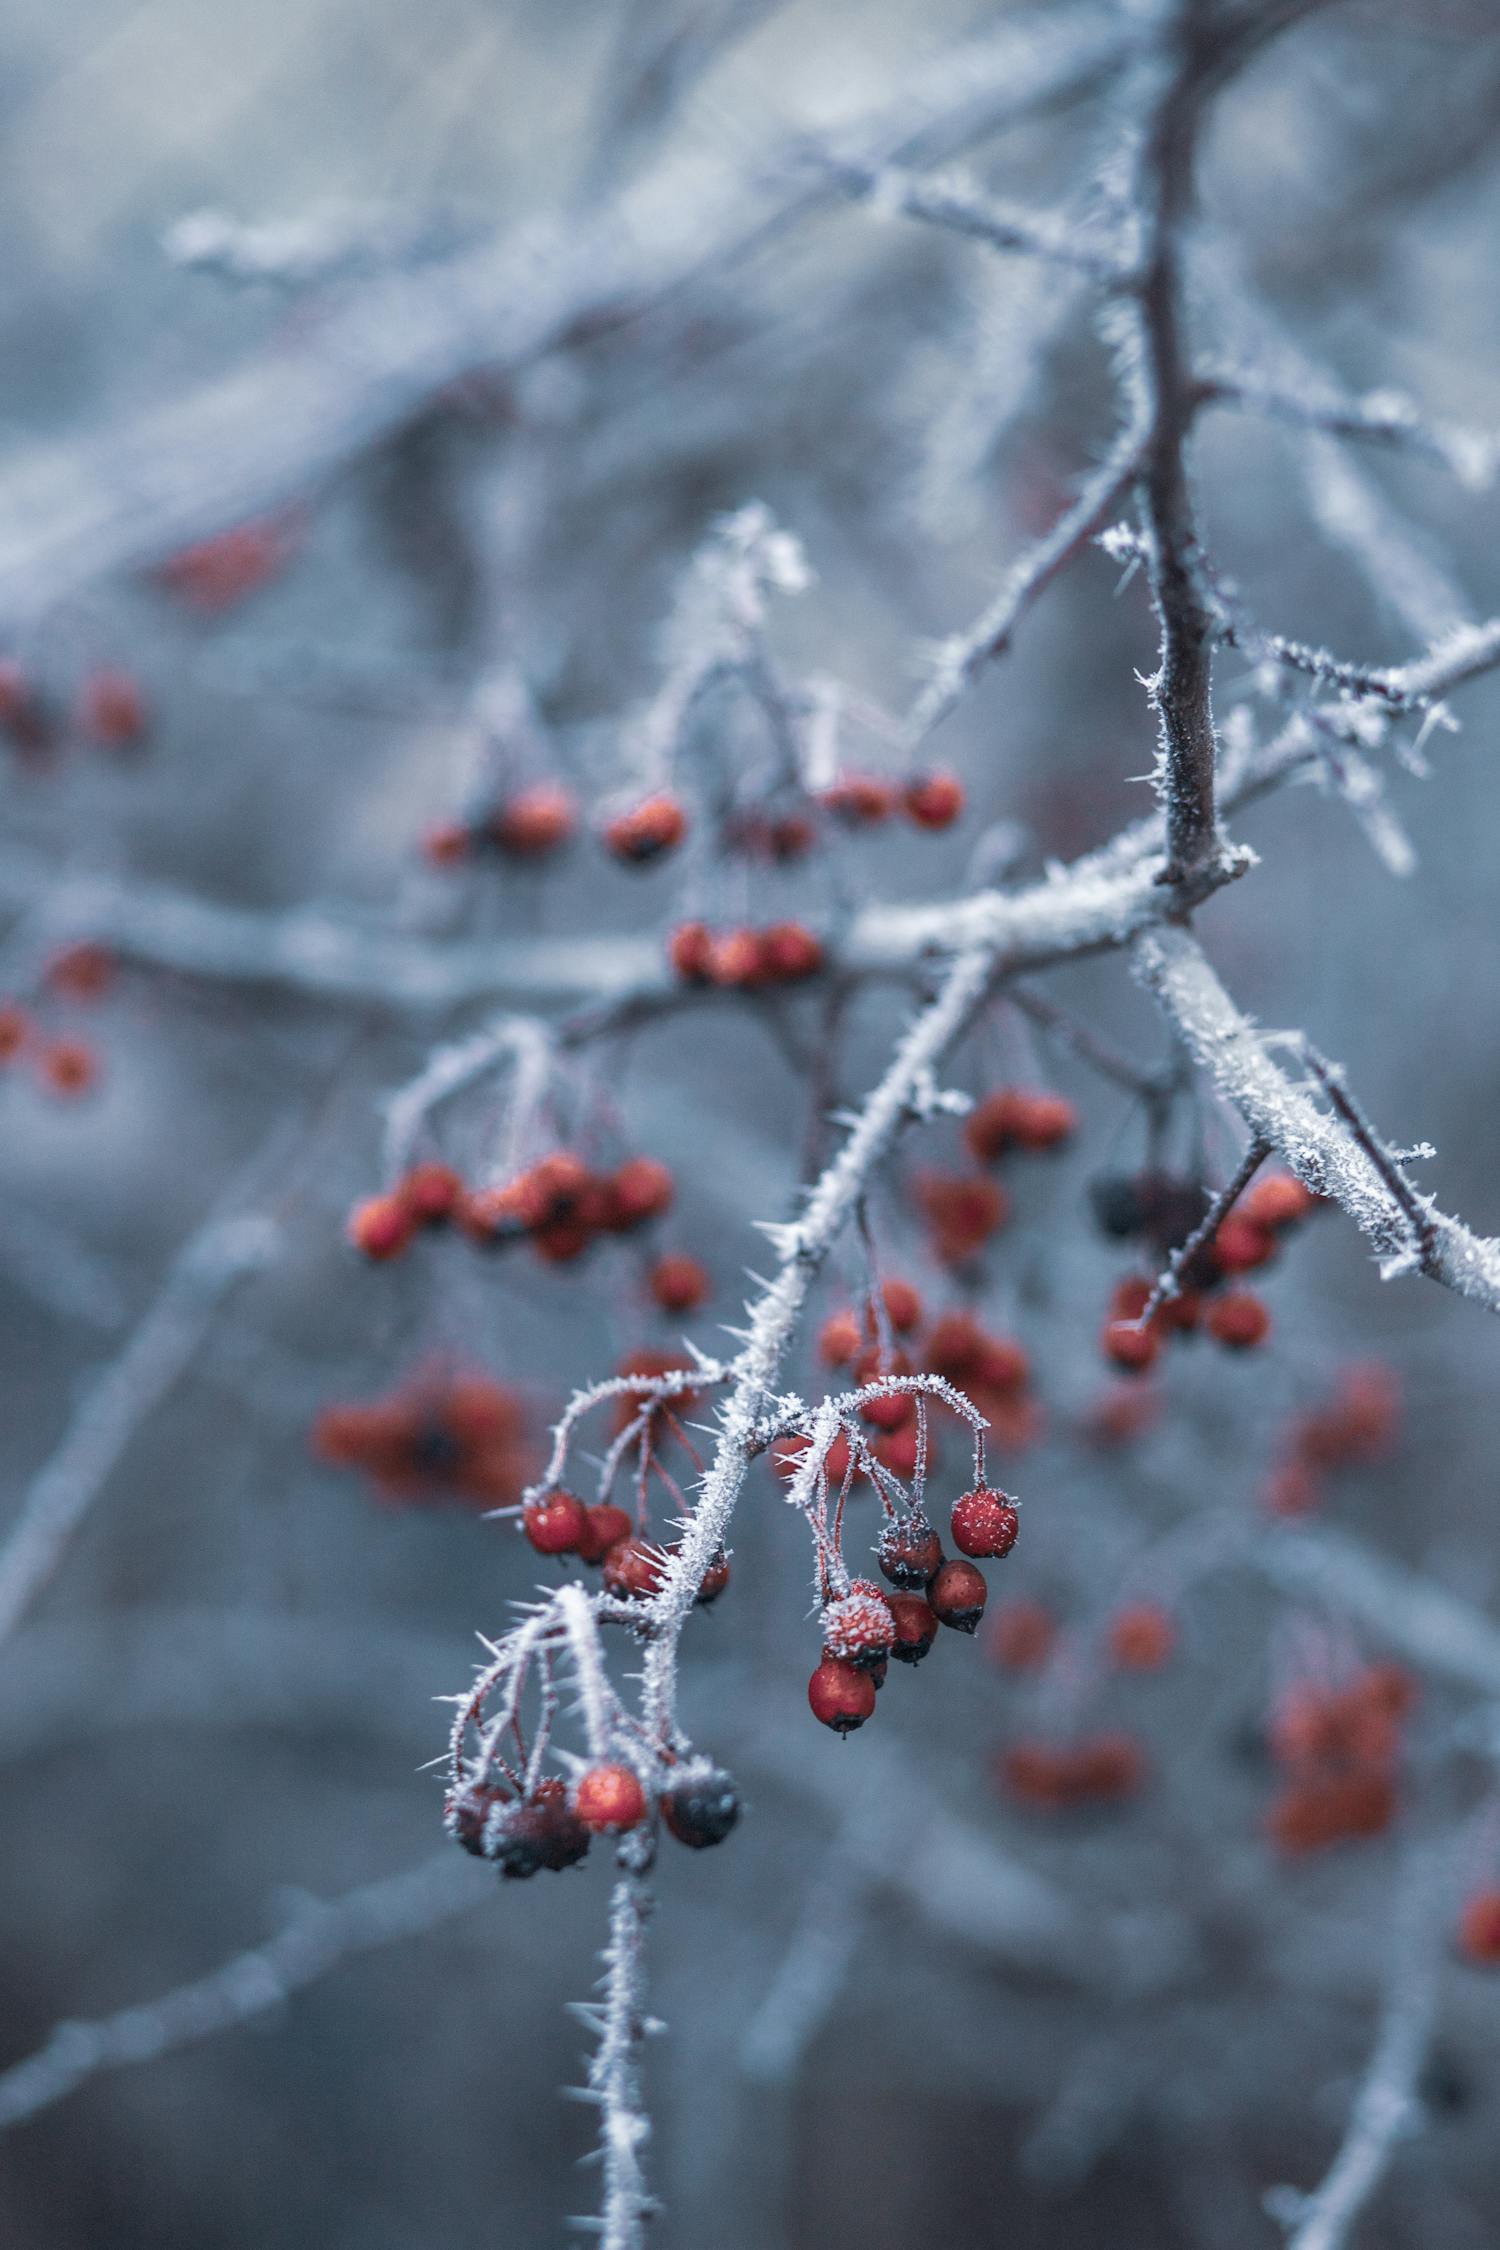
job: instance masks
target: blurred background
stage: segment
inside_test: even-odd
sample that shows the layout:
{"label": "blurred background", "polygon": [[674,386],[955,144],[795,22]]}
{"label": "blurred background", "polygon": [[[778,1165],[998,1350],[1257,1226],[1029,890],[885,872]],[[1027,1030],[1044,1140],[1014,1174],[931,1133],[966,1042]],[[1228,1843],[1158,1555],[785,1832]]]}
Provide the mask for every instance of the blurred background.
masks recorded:
{"label": "blurred background", "polygon": [[[177,0],[0,5],[0,610],[39,718],[0,771],[0,989],[89,1059],[81,1093],[20,1057],[0,1077],[0,1459],[10,1517],[206,1222],[249,1210],[276,1225],[273,1250],[189,1319],[180,1370],[131,1430],[62,1571],[0,1657],[0,2072],[71,2020],[145,2004],[350,1889],[440,1852],[442,1707],[538,1573],[529,1550],[470,1503],[399,1505],[312,1452],[315,1417],[438,1368],[482,1370],[516,1391],[537,1440],[572,1387],[682,1330],[648,1303],[639,1243],[606,1244],[580,1272],[436,1238],[389,1270],[362,1266],[342,1238],[348,1206],[379,1183],[382,1102],[559,940],[932,896],[1082,852],[1149,807],[1153,630],[1142,584],[1088,549],[934,739],[970,794],[951,835],[881,832],[782,870],[690,849],[644,875],[613,866],[588,836],[546,868],[432,866],[421,845],[485,776],[561,775],[591,809],[618,787],[627,720],[655,690],[682,574],[722,514],[758,500],[803,547],[812,582],[770,612],[777,661],[899,712],[936,640],[968,623],[1102,455],[1116,426],[1107,353],[1072,279],[799,185],[791,149],[920,97],[949,52],[948,116],[1003,33],[1026,60],[1131,12],[676,0],[558,9],[523,0],[274,0],[238,13]],[[1161,1676],[1095,1680],[1090,1711],[1141,1741],[1150,1779],[1128,1804],[1049,1821],[996,1790],[994,1756],[1033,1728],[1044,1685],[948,1644],[846,1745],[811,1725],[805,1536],[758,1470],[738,1518],[732,1595],[687,1636],[686,1706],[698,1739],[737,1772],[750,1813],[722,1852],[663,1859],[649,2065],[661,2250],[1276,2243],[1262,2191],[1324,2169],[1372,2036],[1403,1845],[1484,1804],[1491,1781],[1455,1689],[1424,1686],[1398,1833],[1288,1865],[1267,1846],[1267,1709],[1301,1651],[1379,1654],[1338,1611],[1235,1566],[1192,1580]],[[504,1888],[458,1855],[416,1891],[414,1930],[212,2040],[91,2079],[0,2146],[0,2234],[26,2250],[548,2243],[594,2198],[575,2020],[597,1972],[606,1870]],[[1005,1587],[1089,1635],[1170,1534],[1254,1512],[1286,1423],[1373,1356],[1400,1380],[1401,1434],[1378,1463],[1333,1481],[1320,1520],[1490,1612],[1496,1602],[1494,1335],[1478,1310],[1377,1271],[1337,1215],[1308,1228],[1267,1287],[1277,1327],[1263,1355],[1174,1355],[1158,1421],[1123,1450],[1091,1440],[1104,1300],[1129,1258],[1093,1227],[1087,1183],[1142,1159],[1138,1110],[1011,1010],[996,1010],[950,1069],[959,1086],[1045,1077],[1081,1104],[1074,1146],[1015,1178],[1015,1218],[969,1282],[981,1313],[1031,1351],[1040,1421],[998,1466],[1029,1506]],[[1219,103],[1201,169],[1199,338],[1488,432],[1499,425],[1500,17],[1482,0],[1343,0],[1270,47]],[[1500,1232],[1496,687],[1481,680],[1427,745],[1430,779],[1377,760],[1415,867],[1397,874],[1335,786],[1291,786],[1238,822],[1260,863],[1201,916],[1203,941],[1243,1008],[1334,1055],[1444,1207]],[[691,1332],[711,1350],[797,1186],[813,1112],[867,1088],[910,1000],[888,986],[853,996],[833,1037],[817,996],[691,1012],[578,1051],[554,1088],[560,1125],[673,1166],[679,1201],[658,1242],[704,1259],[715,1294]],[[1392,663],[1500,603],[1494,498],[1434,464],[1214,413],[1195,453],[1208,544],[1267,627]],[[236,975],[120,951],[102,994],[55,968],[58,945],[90,937],[89,897],[326,914],[416,949],[494,948],[496,993],[443,1007],[255,973],[255,918]],[[1494,1979],[1458,1966],[1446,1978],[1427,2116],[1359,2239],[1467,2250],[1500,2227]],[[1107,206],[1123,79],[1107,53],[1022,116],[919,138],[999,194],[1087,223]],[[1047,995],[1149,1070],[1170,1058],[1121,961],[1050,978]],[[910,1214],[910,1166],[955,1156],[941,1125],[907,1147],[871,1211],[883,1260],[939,1306],[959,1300]],[[90,741],[86,696],[101,672],[129,674],[147,712],[139,746]],[[1220,719],[1270,735],[1283,695],[1230,653],[1217,671]],[[453,1106],[447,1153],[481,1165],[508,1125],[503,1080]],[[249,522],[252,561],[228,594],[182,551]],[[644,279],[587,291],[616,212]],[[577,302],[530,347],[525,324],[563,277]],[[1213,1116],[1193,1124],[1222,1172],[1234,1141]]]}

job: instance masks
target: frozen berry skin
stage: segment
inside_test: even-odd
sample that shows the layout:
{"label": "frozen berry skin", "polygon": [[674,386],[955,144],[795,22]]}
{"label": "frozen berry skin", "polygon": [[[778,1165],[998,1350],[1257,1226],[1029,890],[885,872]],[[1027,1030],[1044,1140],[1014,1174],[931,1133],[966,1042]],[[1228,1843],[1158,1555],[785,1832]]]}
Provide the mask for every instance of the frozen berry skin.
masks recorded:
{"label": "frozen berry skin", "polygon": [[961,1553],[973,1558],[999,1559],[1008,1554],[1015,1545],[1020,1526],[1018,1511],[1006,1495],[990,1488],[980,1488],[963,1494],[953,1507],[951,1525],[952,1538]]}
{"label": "frozen berry skin", "polygon": [[936,1639],[939,1621],[928,1601],[918,1593],[897,1593],[891,1597],[889,1605],[896,1634],[889,1651],[892,1658],[903,1663],[914,1665],[922,1661],[930,1651]]}
{"label": "frozen berry skin", "polygon": [[560,1871],[581,1861],[588,1854],[591,1834],[570,1807],[561,1781],[543,1781],[529,1799],[490,1817],[485,1833],[485,1854],[507,1879],[526,1880],[542,1870]]}
{"label": "frozen berry skin", "polygon": [[626,1510],[611,1503],[599,1503],[587,1508],[585,1526],[577,1544],[577,1551],[582,1561],[589,1564],[601,1564],[613,1549],[631,1537],[634,1527],[633,1520]]}
{"label": "frozen berry skin", "polygon": [[607,1762],[592,1767],[579,1777],[573,1793],[573,1810],[586,1829],[598,1833],[620,1833],[635,1827],[644,1819],[647,1807],[646,1794],[640,1779],[631,1767],[617,1762]]}
{"label": "frozen berry skin", "polygon": [[559,1555],[578,1551],[586,1535],[589,1511],[580,1499],[564,1491],[557,1491],[530,1505],[523,1511],[522,1524],[526,1538],[539,1554]]}
{"label": "frozen berry skin", "polygon": [[724,1841],[741,1817],[742,1803],[730,1775],[701,1761],[694,1762],[664,1791],[659,1802],[664,1825],[678,1841],[692,1850],[710,1849]]}
{"label": "frozen berry skin", "polygon": [[927,1586],[942,1564],[943,1552],[939,1536],[924,1517],[910,1516],[888,1523],[882,1537],[876,1559],[882,1574],[895,1588],[919,1593]]}
{"label": "frozen berry skin", "polygon": [[847,1594],[827,1605],[823,1611],[822,1624],[825,1653],[852,1666],[876,1667],[890,1652],[893,1636],[891,1612],[885,1596],[870,1582],[855,1580]]}
{"label": "frozen berry skin", "polygon": [[450,1792],[445,1807],[445,1826],[462,1848],[474,1856],[486,1856],[485,1834],[491,1815],[511,1801],[511,1791],[503,1785],[470,1782]]}
{"label": "frozen berry skin", "polygon": [[873,1714],[876,1702],[876,1686],[869,1672],[835,1658],[824,1657],[809,1681],[808,1700],[815,1718],[834,1731],[845,1734],[864,1724]]}
{"label": "frozen berry skin", "polygon": [[983,1575],[971,1561],[952,1559],[943,1564],[929,1587],[927,1599],[940,1624],[967,1634],[975,1633],[982,1618],[987,1597],[987,1588]]}
{"label": "frozen berry skin", "polygon": [[653,1597],[660,1588],[665,1570],[665,1558],[658,1549],[643,1539],[631,1537],[611,1547],[604,1559],[603,1570],[604,1584],[609,1592],[623,1598],[644,1601]]}

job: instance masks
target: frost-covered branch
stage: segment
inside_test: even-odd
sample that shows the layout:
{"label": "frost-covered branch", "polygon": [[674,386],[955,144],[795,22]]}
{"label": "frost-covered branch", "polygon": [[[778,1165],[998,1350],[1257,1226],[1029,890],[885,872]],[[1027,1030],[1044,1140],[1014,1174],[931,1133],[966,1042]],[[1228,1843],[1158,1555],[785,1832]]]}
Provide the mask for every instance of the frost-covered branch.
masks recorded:
{"label": "frost-covered branch", "polygon": [[1268,1041],[1236,1008],[1194,938],[1186,930],[1162,927],[1143,933],[1133,947],[1135,968],[1225,1102],[1239,1114],[1254,1137],[1273,1148],[1308,1187],[1340,1204],[1373,1244],[1387,1275],[1418,1270],[1493,1311],[1500,1311],[1500,1240],[1478,1237],[1458,1221],[1422,1205],[1431,1233],[1420,1237],[1404,1205],[1344,1119],[1322,1107],[1271,1058]]}
{"label": "frost-covered branch", "polygon": [[574,2222],[599,2236],[606,2250],[642,2250],[646,2226],[656,2206],[647,2189],[643,2161],[652,2126],[642,2098],[640,2049],[646,2034],[656,2027],[646,2012],[644,1945],[652,1901],[643,1874],[628,1869],[618,1877],[612,1894],[602,2002],[575,2010],[597,2031],[598,2043],[590,2062],[587,2086],[577,2094],[597,2106],[604,2185],[600,2217]]}

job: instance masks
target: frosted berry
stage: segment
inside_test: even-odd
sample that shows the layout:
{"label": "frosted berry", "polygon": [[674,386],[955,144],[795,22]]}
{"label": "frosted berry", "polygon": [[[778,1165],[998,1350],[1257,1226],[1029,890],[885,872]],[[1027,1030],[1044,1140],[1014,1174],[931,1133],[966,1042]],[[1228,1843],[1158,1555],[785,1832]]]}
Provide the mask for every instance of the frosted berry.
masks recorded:
{"label": "frosted berry", "polygon": [[872,1582],[855,1580],[848,1593],[828,1604],[822,1614],[822,1628],[825,1653],[841,1662],[864,1667],[876,1665],[890,1653],[894,1635],[892,1613],[886,1598]]}
{"label": "frosted berry", "polygon": [[499,1784],[469,1783],[450,1792],[445,1805],[445,1825],[448,1831],[463,1848],[474,1856],[486,1856],[485,1833],[492,1814],[511,1801],[511,1790]]}
{"label": "frosted berry", "polygon": [[1264,1341],[1271,1327],[1271,1317],[1262,1300],[1250,1291],[1230,1291],[1211,1302],[1206,1318],[1206,1326],[1210,1335],[1224,1347],[1235,1350],[1253,1349]]}
{"label": "frosted berry", "polygon": [[357,1206],[351,1214],[347,1226],[348,1240],[367,1258],[377,1263],[396,1257],[407,1247],[413,1232],[413,1219],[398,1195],[383,1195],[368,1199]]}
{"label": "frosted berry", "polygon": [[895,1587],[909,1591],[919,1591],[925,1588],[941,1566],[943,1553],[939,1536],[924,1516],[912,1514],[889,1522],[882,1535],[877,1558],[882,1575]]}
{"label": "frosted berry", "polygon": [[666,1253],[652,1266],[648,1279],[648,1289],[655,1303],[667,1313],[681,1313],[696,1310],[706,1301],[710,1292],[710,1277],[700,1261],[685,1253]]}
{"label": "frosted berry", "polygon": [[602,1563],[612,1549],[630,1538],[634,1528],[632,1519],[626,1510],[611,1503],[599,1503],[587,1508],[585,1525],[577,1541],[577,1551],[582,1561],[591,1564]]}
{"label": "frosted berry", "polygon": [[620,1763],[603,1763],[589,1769],[578,1778],[573,1795],[573,1809],[583,1826],[593,1832],[621,1832],[637,1826],[646,1815],[647,1801],[641,1781],[632,1768]]}
{"label": "frosted berry", "polygon": [[895,1635],[890,1648],[891,1658],[909,1664],[919,1663],[929,1652],[935,1640],[938,1628],[938,1618],[927,1600],[917,1593],[896,1593],[890,1598],[889,1605]]}
{"label": "frosted berry", "polygon": [[950,1531],[954,1542],[962,1554],[975,1558],[999,1559],[1008,1554],[1015,1545],[1020,1526],[1019,1514],[1013,1503],[1004,1493],[988,1488],[981,1488],[965,1493],[953,1506]]}
{"label": "frosted berry", "polygon": [[665,1568],[665,1559],[659,1549],[638,1537],[633,1536],[611,1547],[604,1558],[603,1571],[604,1585],[609,1592],[625,1599],[648,1600],[660,1589]]}
{"label": "frosted berry", "polygon": [[676,847],[686,834],[687,818],[681,803],[671,794],[657,793],[611,821],[605,831],[605,842],[611,853],[625,864],[644,865]]}
{"label": "frosted berry", "polygon": [[808,1700],[814,1715],[821,1723],[840,1733],[852,1731],[866,1722],[874,1713],[877,1691],[869,1672],[834,1658],[824,1657],[809,1681]]}
{"label": "frosted berry", "polygon": [[927,1598],[940,1624],[968,1634],[975,1632],[982,1617],[987,1597],[987,1587],[982,1573],[970,1561],[953,1559],[943,1563],[929,1586]]}
{"label": "frosted berry", "polygon": [[948,771],[936,771],[911,778],[902,789],[902,808],[914,824],[929,830],[940,830],[951,826],[963,813],[966,801],[964,788],[957,776]]}
{"label": "frosted berry", "polygon": [[528,1879],[541,1870],[561,1871],[586,1857],[590,1842],[590,1832],[569,1805],[563,1784],[555,1779],[542,1782],[530,1798],[489,1817],[484,1834],[485,1856],[496,1862],[502,1875],[510,1879]]}
{"label": "frosted berry", "polygon": [[728,1774],[700,1759],[685,1769],[661,1795],[660,1808],[664,1824],[678,1841],[694,1851],[713,1847],[725,1840],[737,1823],[743,1807],[734,1783]]}
{"label": "frosted berry", "polygon": [[524,1534],[536,1552],[547,1555],[557,1555],[578,1551],[586,1535],[588,1511],[584,1503],[572,1494],[558,1491],[524,1508],[522,1519]]}

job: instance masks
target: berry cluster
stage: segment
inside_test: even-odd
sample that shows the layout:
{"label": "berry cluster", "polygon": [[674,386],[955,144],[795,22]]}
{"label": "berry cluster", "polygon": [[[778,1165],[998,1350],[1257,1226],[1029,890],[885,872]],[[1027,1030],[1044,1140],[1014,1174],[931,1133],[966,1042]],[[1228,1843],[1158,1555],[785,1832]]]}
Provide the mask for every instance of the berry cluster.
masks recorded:
{"label": "berry cluster", "polygon": [[1390,1827],[1396,1811],[1396,1777],[1402,1726],[1416,1698],[1411,1676],[1393,1663],[1367,1666],[1342,1686],[1301,1683],[1285,1694],[1272,1714],[1268,1746],[1285,1779],[1267,1818],[1267,1835],[1283,1854],[1298,1857],[1345,1841],[1377,1836]]}
{"label": "berry cluster", "polygon": [[940,831],[953,825],[965,811],[966,797],[962,781],[949,770],[932,770],[911,775],[899,782],[862,772],[841,772],[818,796],[818,803],[843,824],[859,828],[881,825],[899,812],[921,830]]}
{"label": "berry cluster", "polygon": [[[29,1063],[41,1088],[59,1098],[72,1099],[86,1094],[98,1083],[101,1065],[95,1045],[72,1034],[55,1035],[48,1027],[42,1005],[29,1008],[16,1001],[0,1002],[0,1068],[18,1062]],[[83,939],[58,948],[48,959],[42,973],[42,1000],[85,1006],[106,996],[114,982],[118,966],[115,956],[103,945]]]}
{"label": "berry cluster", "polygon": [[518,861],[538,861],[553,855],[570,841],[576,829],[577,807],[571,792],[556,782],[540,781],[511,792],[467,821],[446,821],[429,830],[422,843],[425,856],[435,866],[449,866],[490,853]]}
{"label": "berry cluster", "polygon": [[305,527],[300,511],[288,510],[275,517],[259,519],[235,526],[179,550],[157,569],[156,578],[167,591],[204,616],[219,615],[231,609],[281,574],[297,550]]}
{"label": "berry cluster", "polygon": [[[1235,1285],[1238,1277],[1272,1262],[1284,1237],[1314,1211],[1318,1199],[1290,1174],[1273,1174],[1251,1185],[1182,1266],[1174,1293],[1164,1296],[1147,1319],[1142,1319],[1155,1288],[1149,1276],[1128,1275],[1115,1288],[1100,1341],[1107,1360],[1128,1374],[1142,1375],[1154,1366],[1167,1339],[1202,1329],[1219,1345],[1231,1351],[1252,1350],[1264,1342],[1271,1329],[1270,1312],[1256,1292]],[[1096,1182],[1092,1191],[1096,1214],[1107,1232],[1120,1239],[1140,1235],[1166,1255],[1187,1245],[1203,1214],[1203,1190],[1161,1175],[1143,1174],[1136,1178]]]}
{"label": "berry cluster", "polygon": [[[571,1786],[555,1775],[527,1783],[505,1766],[505,1779],[467,1780],[451,1788],[444,1807],[447,1832],[470,1854],[490,1861],[506,1879],[528,1879],[543,1870],[560,1871],[583,1861],[595,1836],[616,1836],[642,1827],[653,1810],[652,1798],[633,1765],[604,1759],[582,1768]],[[691,1850],[710,1848],[724,1841],[740,1819],[741,1802],[731,1777],[702,1758],[672,1769],[653,1806],[667,1832]]]}
{"label": "berry cluster", "polygon": [[815,1718],[838,1733],[849,1733],[871,1718],[891,1659],[914,1666],[928,1656],[941,1626],[973,1635],[983,1615],[988,1586],[974,1559],[1001,1559],[1012,1550],[1019,1532],[1019,1513],[1013,1501],[1000,1491],[980,1485],[954,1502],[950,1527],[959,1558],[945,1558],[940,1537],[917,1505],[902,1513],[889,1508],[877,1555],[880,1571],[894,1591],[888,1594],[872,1580],[855,1578],[840,1592],[828,1587],[822,1613],[822,1656],[809,1682],[808,1699]]}
{"label": "berry cluster", "polygon": [[680,924],[670,935],[666,952],[671,968],[683,982],[739,989],[758,989],[801,981],[817,973],[823,964],[823,948],[817,936],[800,921],[783,921],[764,928],[734,927],[716,933],[700,920]]}
{"label": "berry cluster", "polygon": [[535,1469],[535,1453],[528,1439],[525,1413],[515,1394],[488,1377],[425,1372],[386,1398],[365,1403],[330,1406],[318,1416],[312,1431],[312,1450],[325,1461],[363,1473],[383,1500],[399,1505],[423,1505],[459,1500],[487,1509],[514,1505]]}
{"label": "berry cluster", "polygon": [[121,669],[101,666],[87,676],[80,687],[70,721],[55,711],[39,683],[14,659],[0,659],[0,730],[25,760],[45,760],[67,736],[100,749],[119,752],[136,748],[145,738],[150,726],[145,694],[133,675]]}
{"label": "berry cluster", "polygon": [[1015,1744],[998,1757],[995,1777],[1005,1792],[1028,1807],[1045,1812],[1065,1811],[1122,1800],[1138,1792],[1145,1778],[1145,1761],[1139,1746],[1129,1734],[1119,1730],[1107,1730],[1069,1742],[1028,1741]]}
{"label": "berry cluster", "polygon": [[421,1229],[455,1222],[471,1240],[490,1247],[527,1237],[541,1259],[564,1264],[582,1255],[600,1234],[625,1234],[666,1212],[672,1202],[675,1185],[668,1167],[649,1157],[633,1157],[608,1174],[597,1173],[572,1152],[555,1151],[502,1185],[470,1190],[451,1166],[427,1161],[412,1167],[392,1189],[357,1205],[348,1222],[349,1240],[369,1259],[380,1262],[400,1255]]}

